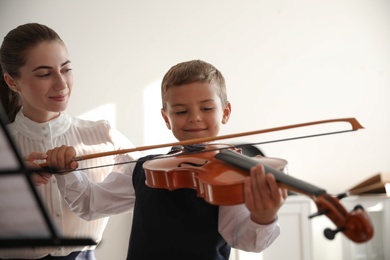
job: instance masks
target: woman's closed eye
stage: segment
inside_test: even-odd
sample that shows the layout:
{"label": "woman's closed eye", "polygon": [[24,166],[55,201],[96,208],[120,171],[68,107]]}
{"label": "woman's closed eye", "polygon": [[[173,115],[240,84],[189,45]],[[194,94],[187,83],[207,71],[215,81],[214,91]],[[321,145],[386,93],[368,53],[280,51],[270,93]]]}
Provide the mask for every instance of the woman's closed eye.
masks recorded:
{"label": "woman's closed eye", "polygon": [[37,77],[42,78],[43,78],[47,77],[51,75],[51,73],[46,73],[42,74],[38,74]]}
{"label": "woman's closed eye", "polygon": [[[40,78],[44,78],[48,77],[52,75],[52,72],[42,72],[36,75],[36,76]],[[72,72],[72,68],[65,68],[61,70],[61,74],[66,74],[70,72],[71,70]]]}
{"label": "woman's closed eye", "polygon": [[65,68],[60,71],[64,74],[65,74],[73,70],[71,69],[73,68]]}

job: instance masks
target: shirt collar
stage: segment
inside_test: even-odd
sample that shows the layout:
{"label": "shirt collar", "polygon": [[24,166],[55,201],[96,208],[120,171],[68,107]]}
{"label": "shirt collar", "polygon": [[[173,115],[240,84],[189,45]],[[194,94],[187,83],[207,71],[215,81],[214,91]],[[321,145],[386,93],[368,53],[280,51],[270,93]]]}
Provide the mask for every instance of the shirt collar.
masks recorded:
{"label": "shirt collar", "polygon": [[14,123],[14,129],[26,136],[34,139],[43,140],[50,140],[63,134],[68,130],[70,126],[72,121],[71,117],[64,112],[61,112],[59,116],[56,118],[44,123],[38,123],[29,119],[29,118],[25,117],[21,109],[17,114]]}

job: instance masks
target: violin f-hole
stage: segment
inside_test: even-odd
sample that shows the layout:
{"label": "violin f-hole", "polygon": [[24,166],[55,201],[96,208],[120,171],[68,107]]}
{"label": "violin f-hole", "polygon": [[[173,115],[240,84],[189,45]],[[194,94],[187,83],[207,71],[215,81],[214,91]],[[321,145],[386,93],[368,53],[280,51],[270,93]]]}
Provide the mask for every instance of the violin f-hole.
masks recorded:
{"label": "violin f-hole", "polygon": [[206,160],[203,164],[191,162],[182,162],[178,164],[178,167],[182,167],[184,165],[189,165],[195,167],[202,167],[207,164],[208,161]]}

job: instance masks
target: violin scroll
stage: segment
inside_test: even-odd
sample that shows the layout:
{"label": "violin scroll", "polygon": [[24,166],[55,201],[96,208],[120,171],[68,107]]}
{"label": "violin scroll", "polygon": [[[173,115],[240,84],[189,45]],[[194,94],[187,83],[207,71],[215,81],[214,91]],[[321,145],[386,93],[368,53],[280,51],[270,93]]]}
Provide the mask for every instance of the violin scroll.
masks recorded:
{"label": "violin scroll", "polygon": [[[324,231],[324,235],[329,239],[333,239],[338,232],[342,232],[347,237],[351,240],[357,243],[365,242],[369,240],[373,237],[374,231],[371,221],[367,213],[362,206],[358,205],[350,212],[347,211],[339,201],[339,198],[343,198],[347,195],[345,193],[335,197],[328,194],[325,190],[298,179],[294,178],[265,165],[263,165],[266,172],[273,174],[276,180],[282,185],[288,189],[308,196],[315,202],[318,212],[308,217],[313,217],[322,215],[326,215],[337,227],[335,230],[327,229]],[[227,150],[219,152],[219,153],[214,157],[241,169],[246,169],[247,171],[258,163],[257,161],[244,155],[232,151]]]}
{"label": "violin scroll", "polygon": [[313,199],[316,204],[318,209],[318,213],[313,215],[316,216],[324,214],[335,224],[337,228],[333,230],[329,228],[325,229],[324,232],[325,237],[331,240],[334,239],[335,235],[340,232],[344,233],[344,235],[354,242],[359,243],[365,242],[371,239],[374,233],[373,226],[367,212],[364,209],[361,205],[357,205],[351,212],[347,212],[345,208],[341,205],[337,198],[331,196],[326,194],[320,196]]}

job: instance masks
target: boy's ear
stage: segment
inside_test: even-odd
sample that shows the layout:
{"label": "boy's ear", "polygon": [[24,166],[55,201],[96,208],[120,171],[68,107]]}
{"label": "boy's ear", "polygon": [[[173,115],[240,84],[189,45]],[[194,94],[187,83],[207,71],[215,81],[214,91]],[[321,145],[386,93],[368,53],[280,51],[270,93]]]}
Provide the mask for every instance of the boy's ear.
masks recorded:
{"label": "boy's ear", "polygon": [[171,130],[171,126],[169,120],[169,119],[164,110],[162,108],[161,110],[161,114],[165,122],[168,129]]}
{"label": "boy's ear", "polygon": [[7,84],[11,90],[16,92],[20,89],[17,86],[16,81],[7,73],[4,74],[4,79]]}
{"label": "boy's ear", "polygon": [[231,111],[231,105],[229,101],[223,111],[223,113],[222,124],[226,124],[228,121],[230,117]]}

